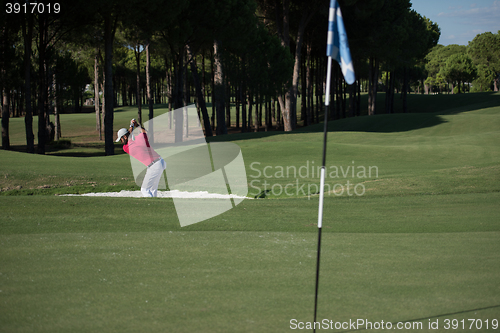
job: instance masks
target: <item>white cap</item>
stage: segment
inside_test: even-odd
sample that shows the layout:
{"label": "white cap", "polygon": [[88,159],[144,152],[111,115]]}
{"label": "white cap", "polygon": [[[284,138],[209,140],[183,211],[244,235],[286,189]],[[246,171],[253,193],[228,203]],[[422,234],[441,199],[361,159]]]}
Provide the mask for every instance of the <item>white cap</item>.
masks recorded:
{"label": "white cap", "polygon": [[118,142],[120,141],[122,136],[126,135],[128,132],[129,131],[125,128],[121,128],[117,133],[117,140],[114,142]]}

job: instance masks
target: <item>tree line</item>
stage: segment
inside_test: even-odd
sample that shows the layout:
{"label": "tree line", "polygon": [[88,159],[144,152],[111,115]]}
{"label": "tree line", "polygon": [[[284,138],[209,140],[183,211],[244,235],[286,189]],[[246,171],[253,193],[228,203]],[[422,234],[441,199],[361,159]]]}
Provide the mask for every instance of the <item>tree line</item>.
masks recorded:
{"label": "tree line", "polygon": [[[88,0],[60,6],[60,13],[36,12],[2,13],[1,67],[2,147],[9,149],[8,117],[24,116],[27,152],[45,153],[45,144],[60,137],[59,114],[69,107],[78,110],[86,98],[93,98],[97,132],[104,137],[106,155],[114,154],[113,109],[119,105],[137,105],[139,122],[144,108],[153,119],[155,103],[167,103],[172,110],[196,101],[206,135],[224,135],[233,123],[241,131],[269,130],[274,127],[292,132],[299,123],[306,125],[319,122],[326,74],[326,37],[329,1],[319,0],[163,0]],[[393,112],[394,90],[400,90],[404,99],[412,88],[427,92],[436,83],[425,78],[434,74],[427,65],[432,62],[429,56],[436,50],[440,32],[436,24],[412,10],[410,0],[345,0],[340,2],[348,35],[357,78],[355,84],[346,86],[338,66],[333,67],[331,118],[335,119],[360,115],[360,94],[367,91],[369,97],[368,114]],[[386,104],[383,111],[377,109],[376,92],[386,90]],[[38,117],[37,147],[33,130],[34,117]],[[236,119],[231,119],[230,105],[236,105]]]}
{"label": "tree line", "polygon": [[498,91],[499,87],[500,73],[500,30],[496,34],[489,32],[478,34],[467,46],[459,45],[437,45],[427,54],[425,67],[427,76],[425,83],[426,92],[446,92],[459,93],[467,91],[475,92],[482,91]]}

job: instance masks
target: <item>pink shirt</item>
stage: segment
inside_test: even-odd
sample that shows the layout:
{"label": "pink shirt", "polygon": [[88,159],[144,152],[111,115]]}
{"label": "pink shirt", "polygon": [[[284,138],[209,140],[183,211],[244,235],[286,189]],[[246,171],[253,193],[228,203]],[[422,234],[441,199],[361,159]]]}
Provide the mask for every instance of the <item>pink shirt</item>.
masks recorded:
{"label": "pink shirt", "polygon": [[145,165],[147,166],[160,157],[150,146],[146,133],[141,133],[135,136],[135,140],[132,140],[132,137],[130,136],[126,145],[123,146],[123,149],[126,153],[135,158]]}

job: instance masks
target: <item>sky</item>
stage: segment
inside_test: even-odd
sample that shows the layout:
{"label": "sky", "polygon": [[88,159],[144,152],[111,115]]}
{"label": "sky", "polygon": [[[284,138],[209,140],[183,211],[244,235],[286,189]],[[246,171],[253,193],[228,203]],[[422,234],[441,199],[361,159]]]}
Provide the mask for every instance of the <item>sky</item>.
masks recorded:
{"label": "sky", "polygon": [[468,45],[468,42],[473,40],[476,35],[481,33],[488,32],[497,33],[500,29],[500,0],[411,0],[412,8],[421,15],[429,18],[432,22],[437,23],[441,30],[441,35],[438,43],[445,46],[451,44]]}

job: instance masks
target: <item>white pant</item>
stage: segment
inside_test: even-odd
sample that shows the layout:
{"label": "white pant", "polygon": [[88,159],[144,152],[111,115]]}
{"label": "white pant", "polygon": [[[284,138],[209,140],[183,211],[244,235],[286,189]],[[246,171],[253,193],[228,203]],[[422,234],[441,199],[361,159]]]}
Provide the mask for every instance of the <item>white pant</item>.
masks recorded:
{"label": "white pant", "polygon": [[159,161],[155,162],[152,166],[148,167],[141,187],[141,190],[143,197],[157,197],[157,193],[159,182],[164,171],[166,167],[166,162],[161,158]]}

